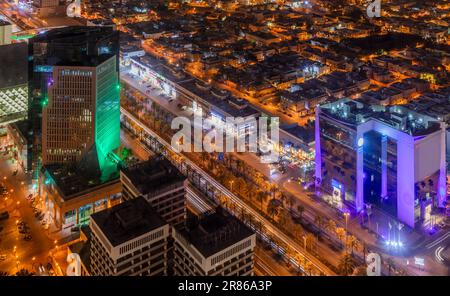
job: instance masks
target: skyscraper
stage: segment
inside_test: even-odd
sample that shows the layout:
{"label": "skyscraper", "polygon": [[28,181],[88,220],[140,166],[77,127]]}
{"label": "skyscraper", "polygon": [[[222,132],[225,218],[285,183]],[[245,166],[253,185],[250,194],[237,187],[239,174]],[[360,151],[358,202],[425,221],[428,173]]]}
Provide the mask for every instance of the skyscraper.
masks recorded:
{"label": "skyscraper", "polygon": [[[28,48],[29,72],[29,110],[28,114],[30,126],[29,154],[32,158],[32,168],[36,179],[41,165],[42,144],[41,139],[43,135],[46,147],[45,158],[46,163],[65,163],[79,160],[91,150],[101,168],[106,155],[119,145],[119,62],[119,33],[108,27],[67,27],[53,30],[30,39]],[[45,114],[45,134],[42,133],[42,109],[46,109]]]}

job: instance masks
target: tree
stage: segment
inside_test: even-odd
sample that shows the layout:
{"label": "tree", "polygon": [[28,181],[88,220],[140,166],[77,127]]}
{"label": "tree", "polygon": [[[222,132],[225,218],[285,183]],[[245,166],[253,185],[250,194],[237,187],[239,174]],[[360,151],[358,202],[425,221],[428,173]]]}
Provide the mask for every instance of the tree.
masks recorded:
{"label": "tree", "polygon": [[320,236],[322,232],[322,228],[324,223],[324,221],[322,217],[323,216],[317,215],[314,220],[314,222],[318,228],[319,232],[319,236]]}
{"label": "tree", "polygon": [[16,276],[32,276],[35,274],[31,272],[26,269],[23,268],[19,270],[16,274]]}
{"label": "tree", "polygon": [[330,232],[334,233],[336,230],[336,224],[334,220],[330,219],[327,224],[327,228]]}
{"label": "tree", "polygon": [[347,275],[352,274],[355,267],[355,263],[353,257],[349,254],[345,254],[340,260],[338,266],[339,273],[342,275]]}
{"label": "tree", "polygon": [[297,209],[296,207],[299,216],[300,218],[301,220],[302,218],[303,214],[305,210],[304,206],[302,205],[297,205]]}
{"label": "tree", "polygon": [[260,204],[260,210],[263,211],[263,204],[267,199],[268,197],[266,193],[262,191],[258,191],[256,194],[256,199]]}
{"label": "tree", "polygon": [[8,276],[8,272],[2,271],[0,271],[0,276]]}
{"label": "tree", "polygon": [[345,239],[346,233],[346,232],[344,228],[340,227],[339,227],[335,229],[336,236],[337,236],[339,240],[343,241],[344,237]]}
{"label": "tree", "polygon": [[294,224],[293,231],[294,237],[298,239],[296,240],[300,240],[302,238],[304,231],[302,227],[298,224]]}
{"label": "tree", "polygon": [[353,252],[359,245],[359,243],[356,237],[352,235],[349,235],[347,238],[347,247],[350,249],[351,253],[352,255],[353,253]]}
{"label": "tree", "polygon": [[273,220],[275,216],[278,215],[279,211],[279,205],[276,199],[271,199],[268,204],[267,207],[267,213]]}
{"label": "tree", "polygon": [[357,276],[367,276],[367,273],[366,266],[362,265],[359,266],[354,269],[354,270],[352,275]]}
{"label": "tree", "polygon": [[313,269],[313,265],[312,263],[308,261],[308,262],[305,263],[304,268],[305,271],[310,277]]}
{"label": "tree", "polygon": [[308,233],[304,236],[305,244],[306,249],[312,250],[315,249],[317,242],[315,237],[312,233]]}

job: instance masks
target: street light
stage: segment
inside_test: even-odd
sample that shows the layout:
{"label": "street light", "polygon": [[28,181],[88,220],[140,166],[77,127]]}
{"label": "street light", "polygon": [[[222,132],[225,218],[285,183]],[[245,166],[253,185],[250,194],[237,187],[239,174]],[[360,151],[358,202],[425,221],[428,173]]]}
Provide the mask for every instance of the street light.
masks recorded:
{"label": "street light", "polygon": [[348,221],[349,213],[347,212],[344,213],[345,221],[345,226],[346,224],[345,233],[346,237],[345,238],[345,244],[346,252],[349,250],[347,250],[348,234]]}

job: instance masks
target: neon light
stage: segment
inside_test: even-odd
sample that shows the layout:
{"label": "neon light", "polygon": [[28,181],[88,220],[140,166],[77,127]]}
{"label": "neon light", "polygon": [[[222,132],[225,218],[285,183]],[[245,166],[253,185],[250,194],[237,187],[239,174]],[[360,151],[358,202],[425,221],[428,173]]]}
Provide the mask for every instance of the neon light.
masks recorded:
{"label": "neon light", "polygon": [[28,35],[12,36],[11,35],[11,39],[16,40],[21,40],[33,38],[36,35],[34,34],[26,34]]}

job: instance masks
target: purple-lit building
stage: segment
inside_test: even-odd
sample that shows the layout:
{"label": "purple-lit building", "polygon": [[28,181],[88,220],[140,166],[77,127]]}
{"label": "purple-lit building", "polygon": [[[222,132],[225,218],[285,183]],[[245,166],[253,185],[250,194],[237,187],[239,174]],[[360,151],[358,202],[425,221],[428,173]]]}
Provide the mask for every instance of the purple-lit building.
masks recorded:
{"label": "purple-lit building", "polygon": [[332,205],[339,208],[350,208],[357,212],[361,212],[368,203],[389,213],[408,226],[413,227],[419,223],[430,223],[431,214],[444,207],[446,199],[446,165],[445,124],[431,117],[423,115],[400,106],[387,107],[374,105],[369,105],[347,99],[341,100],[320,106],[316,111],[316,184],[324,192],[323,197]]}

